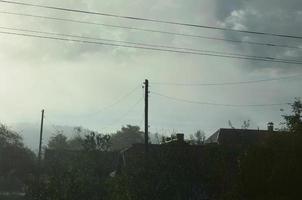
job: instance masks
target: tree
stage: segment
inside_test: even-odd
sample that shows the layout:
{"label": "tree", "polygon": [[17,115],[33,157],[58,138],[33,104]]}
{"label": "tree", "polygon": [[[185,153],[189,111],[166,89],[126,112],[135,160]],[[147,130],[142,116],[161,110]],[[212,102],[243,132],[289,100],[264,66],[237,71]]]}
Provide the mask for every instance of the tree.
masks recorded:
{"label": "tree", "polygon": [[199,145],[204,143],[205,139],[205,132],[204,132],[200,130],[198,130],[194,135],[196,139],[197,143],[198,145],[199,143]]}
{"label": "tree", "polygon": [[195,135],[191,135],[190,138],[193,143],[194,144],[195,144],[199,145],[204,144],[205,138],[205,132],[200,130],[198,130],[198,131],[193,134]]}
{"label": "tree", "polygon": [[74,130],[74,136],[67,141],[68,143],[69,149],[74,150],[83,150],[84,136],[85,134],[89,134],[89,131],[87,129],[83,129],[83,128],[79,126],[80,127],[75,127]]}
{"label": "tree", "polygon": [[48,143],[48,148],[54,150],[63,150],[68,148],[67,137],[62,133],[58,133],[58,134],[50,138],[49,142]]}
{"label": "tree", "polygon": [[[85,135],[81,136],[82,130],[77,132],[76,139],[77,142],[81,143],[81,149],[72,149],[70,145],[68,151],[48,151],[44,159],[44,171],[43,180],[40,187],[41,199],[49,199],[80,200],[84,199],[99,200],[104,199],[105,193],[105,189],[104,185],[105,181],[108,177],[109,173],[115,169],[115,163],[117,154],[112,152],[107,152],[110,146],[110,136],[91,131],[89,132],[85,130]],[[59,134],[52,138],[57,149],[71,143],[65,136]],[[28,199],[32,199],[37,193],[33,184],[28,193]],[[73,138],[72,141],[76,141]]]}
{"label": "tree", "polygon": [[83,146],[85,150],[90,151],[108,151],[108,150],[110,146],[110,139],[111,139],[110,135],[107,135],[97,134],[94,132],[90,132],[90,134],[85,135],[85,138],[83,142]]}
{"label": "tree", "polygon": [[8,129],[5,125],[1,124],[0,125],[0,147],[4,147],[12,145],[20,147],[23,147],[22,137],[17,133],[13,131]]}
{"label": "tree", "polygon": [[241,126],[242,129],[248,129],[250,126],[250,120],[244,120],[242,125]]}
{"label": "tree", "polygon": [[35,157],[34,153],[24,146],[22,138],[18,133],[13,131],[9,129],[4,125],[0,123],[0,192],[7,192],[18,191],[20,192],[24,184],[28,179],[29,175],[33,173],[35,165]]}
{"label": "tree", "polygon": [[84,138],[79,135],[77,135],[67,140],[68,146],[69,149],[72,150],[83,150],[83,148]]}
{"label": "tree", "polygon": [[302,174],[302,134],[291,134],[275,133],[266,138],[263,144],[258,144],[250,147],[239,159],[240,167],[240,172],[239,170],[241,184],[240,185],[240,191],[246,198],[243,199],[300,199],[302,193],[300,187],[300,181]]}
{"label": "tree", "polygon": [[302,133],[302,114],[301,116],[302,110],[302,103],[300,99],[299,98],[295,98],[295,100],[293,104],[291,104],[292,112],[292,114],[290,115],[283,115],[283,117],[285,120],[285,125],[287,130],[292,133]]}
{"label": "tree", "polygon": [[136,126],[128,125],[126,127],[122,127],[122,129],[112,136],[111,141],[112,144],[111,149],[114,150],[119,150],[130,147],[133,144],[139,143],[143,143],[144,142],[144,138],[143,133],[144,132],[140,131],[140,127]]}
{"label": "tree", "polygon": [[[244,120],[241,126],[241,129],[248,129],[250,126],[250,120]],[[236,129],[233,125],[231,121],[232,120],[228,120],[228,124],[230,128],[235,129]]]}

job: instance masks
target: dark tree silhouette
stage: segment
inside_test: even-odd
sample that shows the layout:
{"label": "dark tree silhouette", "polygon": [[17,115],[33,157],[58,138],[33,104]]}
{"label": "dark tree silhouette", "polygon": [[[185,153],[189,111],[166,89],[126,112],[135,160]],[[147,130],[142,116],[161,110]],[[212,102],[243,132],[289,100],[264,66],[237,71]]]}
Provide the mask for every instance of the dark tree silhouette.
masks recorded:
{"label": "dark tree silhouette", "polygon": [[302,103],[300,99],[298,98],[296,98],[294,102],[294,103],[291,104],[292,112],[292,114],[290,115],[283,115],[283,117],[285,120],[286,129],[292,133],[301,133],[302,131],[302,117],[301,112],[302,114]]}
{"label": "dark tree silhouette", "polygon": [[4,125],[1,124],[0,127],[0,192],[20,192],[29,178],[34,172],[35,166],[35,157],[34,153],[24,146],[21,136],[17,133],[9,129]]}
{"label": "dark tree silhouette", "polygon": [[98,134],[94,132],[90,132],[92,133],[85,135],[85,137],[83,141],[83,146],[86,151],[108,151],[108,150],[110,146],[110,141],[111,137],[110,135],[106,135]]}
{"label": "dark tree silhouette", "polygon": [[199,145],[204,144],[205,138],[205,132],[204,132],[200,130],[196,131],[193,136],[192,134],[190,137],[192,145],[193,144]]}
{"label": "dark tree silhouette", "polygon": [[50,138],[50,139],[48,143],[48,147],[49,149],[58,150],[63,150],[68,148],[67,137],[62,133],[58,133],[58,134]]}
{"label": "dark tree silhouette", "polygon": [[111,149],[114,150],[120,150],[126,148],[131,147],[132,144],[141,143],[145,142],[144,141],[143,133],[144,132],[140,131],[140,127],[136,126],[128,125],[126,127],[122,127],[122,129],[112,136],[111,141]]}

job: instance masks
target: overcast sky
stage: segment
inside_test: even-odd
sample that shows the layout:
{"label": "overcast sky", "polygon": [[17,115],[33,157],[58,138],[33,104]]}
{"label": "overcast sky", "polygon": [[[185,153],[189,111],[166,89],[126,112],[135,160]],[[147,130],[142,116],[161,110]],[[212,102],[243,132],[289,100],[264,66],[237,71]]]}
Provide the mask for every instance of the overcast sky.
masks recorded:
{"label": "overcast sky", "polygon": [[[42,107],[46,110],[46,124],[81,126],[105,132],[115,131],[125,124],[143,125],[143,91],[141,87],[144,79],[148,78],[150,82],[150,90],[173,97],[197,101],[226,104],[263,104],[292,102],[295,97],[301,97],[301,78],[283,80],[245,85],[196,87],[170,86],[152,84],[152,82],[209,83],[255,80],[288,76],[302,73],[302,66],[268,62],[252,61],[153,51],[68,42],[0,34],[0,121],[9,125],[17,123],[38,123]],[[295,35],[302,35],[302,0],[228,0],[156,0],[152,1],[142,0],[112,0],[108,1],[92,0],[34,0],[22,0],[26,2],[139,17],[256,31]],[[229,43],[204,39],[152,33],[101,26],[17,16],[0,13],[0,26],[58,33],[153,44],[246,54],[256,56],[266,56],[297,60],[302,60],[301,50]],[[186,133],[188,135],[199,129],[209,134],[222,127],[228,127],[228,120],[231,120],[234,126],[239,127],[244,120],[251,120],[251,128],[265,128],[267,122],[272,121],[278,126],[282,120],[280,108],[288,110],[288,106],[257,107],[228,107],[190,104],[160,97],[150,93],[150,130],[168,135],[173,131]],[[108,24],[159,30],[238,40],[275,43],[302,47],[302,40],[286,38],[262,36],[172,25],[145,22],[36,8],[0,3],[0,11],[13,12],[64,18]]]}

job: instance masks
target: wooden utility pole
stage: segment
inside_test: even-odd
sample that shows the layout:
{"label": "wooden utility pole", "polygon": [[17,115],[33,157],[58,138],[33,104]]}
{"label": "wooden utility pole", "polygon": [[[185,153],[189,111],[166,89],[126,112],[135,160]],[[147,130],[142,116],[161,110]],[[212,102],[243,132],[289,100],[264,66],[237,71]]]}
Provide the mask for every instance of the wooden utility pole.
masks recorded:
{"label": "wooden utility pole", "polygon": [[40,168],[41,157],[42,143],[43,130],[44,116],[44,108],[42,111],[41,122],[40,131],[39,146],[38,158],[39,166]]}
{"label": "wooden utility pole", "polygon": [[41,198],[41,196],[40,192],[41,194],[40,182],[41,166],[42,149],[42,143],[43,131],[44,115],[44,110],[43,108],[42,113],[41,119],[40,132],[39,144],[38,159],[38,165],[37,178],[36,176],[37,180],[36,179],[37,183],[37,187],[38,191],[36,198],[38,200],[42,199]]}
{"label": "wooden utility pole", "polygon": [[149,144],[148,139],[149,139],[148,136],[148,130],[149,126],[148,121],[148,105],[149,89],[149,82],[147,78],[144,83],[145,89],[145,152],[147,156],[148,150],[148,142]]}

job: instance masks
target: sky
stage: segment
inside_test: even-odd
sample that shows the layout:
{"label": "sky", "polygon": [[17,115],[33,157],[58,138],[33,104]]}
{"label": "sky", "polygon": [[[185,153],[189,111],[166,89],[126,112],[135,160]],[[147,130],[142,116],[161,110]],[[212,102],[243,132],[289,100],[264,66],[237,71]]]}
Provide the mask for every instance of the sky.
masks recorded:
{"label": "sky", "polygon": [[[302,74],[301,65],[235,59],[117,47],[19,36],[0,33],[0,122],[13,127],[19,123],[32,123],[38,125],[42,109],[45,109],[45,125],[81,126],[102,132],[113,132],[128,124],[143,126],[144,105],[142,84],[146,78],[150,81],[150,100],[149,117],[150,131],[168,135],[174,132],[183,132],[188,136],[198,130],[204,130],[208,136],[221,127],[229,127],[228,120],[232,122],[233,126],[240,128],[244,120],[250,120],[250,128],[266,129],[266,123],[272,121],[278,127],[282,119],[281,115],[289,112],[289,105],[261,107],[235,107],[192,104],[173,100],[154,94],[159,93],[172,97],[196,101],[223,104],[268,104],[293,102],[295,97],[301,97],[301,77],[283,80],[240,85],[197,86],[161,85],[155,83],[213,83],[247,81],[284,77]],[[99,38],[197,49],[296,60],[302,60],[302,39],[295,39],[206,29],[148,22],[22,6],[0,2],[0,31],[22,33],[2,28],[15,28]],[[298,0],[283,1],[279,0],[228,0],[156,0],[152,1],[142,0],[113,0],[109,1],[89,0],[49,0],[22,1],[22,2],[130,16],[221,27],[226,28],[292,35],[299,35],[302,31],[302,2]],[[2,12],[10,12],[87,21],[94,23],[133,27],[237,40],[279,44],[299,47],[298,49],[240,44],[196,38],[109,27],[104,26],[51,20],[8,14]]]}

